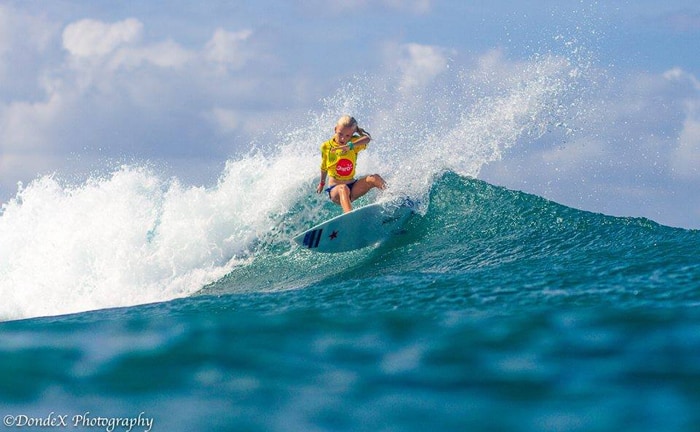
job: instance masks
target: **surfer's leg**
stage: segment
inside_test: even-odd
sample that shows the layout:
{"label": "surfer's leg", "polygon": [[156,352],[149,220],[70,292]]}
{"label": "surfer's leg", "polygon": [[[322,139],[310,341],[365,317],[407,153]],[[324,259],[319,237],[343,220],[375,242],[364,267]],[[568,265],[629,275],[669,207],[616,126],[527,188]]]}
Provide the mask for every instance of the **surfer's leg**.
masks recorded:
{"label": "surfer's leg", "polygon": [[364,195],[370,190],[375,187],[382,190],[386,188],[386,183],[380,175],[376,174],[372,174],[361,178],[356,181],[352,188],[350,197],[352,201],[356,200]]}
{"label": "surfer's leg", "polygon": [[340,205],[343,209],[343,212],[346,213],[352,210],[351,199],[351,194],[350,189],[347,185],[343,184],[338,184],[333,187],[329,194],[330,197],[333,202]]}

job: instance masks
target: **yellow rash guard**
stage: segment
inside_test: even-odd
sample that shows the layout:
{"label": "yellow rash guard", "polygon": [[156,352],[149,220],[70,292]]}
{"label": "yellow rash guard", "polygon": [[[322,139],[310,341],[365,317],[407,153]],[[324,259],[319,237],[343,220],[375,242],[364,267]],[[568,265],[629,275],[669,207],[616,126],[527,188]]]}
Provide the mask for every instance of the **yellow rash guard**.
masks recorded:
{"label": "yellow rash guard", "polygon": [[342,181],[350,180],[354,179],[356,162],[358,153],[366,147],[364,145],[359,148],[355,148],[351,150],[344,151],[338,148],[340,147],[333,138],[323,143],[320,148],[322,157],[321,164],[321,170],[328,173],[329,176]]}

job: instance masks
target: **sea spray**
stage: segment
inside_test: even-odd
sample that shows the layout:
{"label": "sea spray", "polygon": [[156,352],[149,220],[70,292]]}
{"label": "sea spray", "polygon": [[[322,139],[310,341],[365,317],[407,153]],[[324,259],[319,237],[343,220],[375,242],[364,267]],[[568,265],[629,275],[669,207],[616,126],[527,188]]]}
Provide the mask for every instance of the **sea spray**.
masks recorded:
{"label": "sea spray", "polygon": [[[138,167],[123,166],[109,176],[89,179],[82,185],[67,186],[50,176],[39,178],[25,188],[7,205],[0,221],[0,275],[0,291],[4,299],[0,311],[1,319],[11,319],[162,301],[189,295],[223,276],[250,254],[256,240],[265,234],[296,198],[294,192],[300,189],[294,176],[304,172],[255,156],[239,161],[229,162],[217,185],[210,188],[181,185],[176,179],[163,180],[151,171]],[[286,184],[277,184],[271,180],[283,169],[288,169]]]}
{"label": "sea spray", "polygon": [[[358,165],[360,172],[380,172],[389,182],[391,189],[398,193],[425,196],[435,177],[446,171],[452,171],[465,176],[477,177],[485,164],[502,159],[506,151],[515,146],[530,146],[545,134],[555,132],[562,137],[568,137],[575,132],[580,103],[590,76],[596,72],[587,58],[552,54],[533,55],[530,60],[508,61],[501,50],[492,50],[475,59],[473,69],[456,71],[448,67],[416,86],[406,89],[401,75],[383,78],[359,76],[324,101],[324,112],[313,117],[313,136],[318,136],[318,126],[326,124],[328,131],[339,113],[350,112],[372,133],[374,138],[367,151],[360,154]],[[292,133],[298,137],[299,130]]]}

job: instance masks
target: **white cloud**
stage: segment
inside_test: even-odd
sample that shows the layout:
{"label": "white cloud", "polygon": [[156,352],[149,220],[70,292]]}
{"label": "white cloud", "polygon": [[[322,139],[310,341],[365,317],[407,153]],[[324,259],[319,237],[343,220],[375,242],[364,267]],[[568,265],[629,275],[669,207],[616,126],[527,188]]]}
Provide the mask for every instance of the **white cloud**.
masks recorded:
{"label": "white cloud", "polygon": [[[23,47],[22,57],[41,59],[49,56],[56,60],[22,68],[35,73],[25,81],[29,90],[15,100],[0,98],[0,190],[4,192],[19,180],[27,182],[38,174],[60,170],[71,165],[70,159],[78,157],[84,161],[104,160],[115,157],[181,158],[185,155],[200,154],[202,158],[219,156],[224,145],[216,135],[229,136],[232,131],[246,132],[245,102],[236,99],[236,95],[252,98],[251,77],[231,75],[231,71],[241,68],[253,55],[246,45],[253,32],[249,30],[231,32],[220,29],[213,32],[209,42],[191,50],[173,40],[144,40],[144,26],[138,19],[131,18],[112,23],[89,19],[69,23],[62,29],[54,23],[53,44],[45,42],[28,45],[19,37],[3,38],[5,28],[0,28],[0,61]],[[15,23],[17,18],[0,5],[0,23]],[[217,107],[232,104],[237,108],[229,110]],[[46,56],[43,51],[48,47],[54,48]],[[210,78],[216,72],[216,81]],[[262,81],[258,74],[254,80]]]}
{"label": "white cloud", "polygon": [[28,15],[7,6],[0,4],[0,56],[16,49],[18,45],[24,48],[34,49],[43,51],[48,45],[57,26],[47,21],[43,16],[36,17]]}
{"label": "white cloud", "polygon": [[83,71],[98,68],[104,65],[110,70],[116,70],[121,68],[132,69],[148,64],[163,68],[181,67],[196,56],[172,40],[149,44],[142,43],[143,24],[136,19],[130,18],[119,22],[109,23],[87,19],[76,22],[67,26],[63,33],[63,47],[74,57],[78,60],[72,64]]}
{"label": "white cloud", "polygon": [[700,179],[700,81],[692,74],[686,72],[679,68],[674,68],[663,73],[663,78],[672,85],[682,86],[683,90],[683,98],[685,118],[677,140],[677,145],[670,154],[670,163],[674,173],[683,179]]}
{"label": "white cloud", "polygon": [[448,68],[448,50],[438,47],[412,43],[401,46],[401,57],[399,60],[399,65],[402,75],[401,82],[401,86],[407,89],[423,87]]}
{"label": "white cloud", "polygon": [[53,39],[60,30],[60,26],[47,20],[44,16],[32,16],[7,6],[0,4],[0,109],[3,102],[27,98],[35,100],[37,96],[36,82],[40,79],[46,65],[52,64],[57,57],[51,50],[54,46]]}
{"label": "white cloud", "polygon": [[687,72],[680,68],[676,67],[666,71],[662,75],[665,79],[671,82],[685,83],[696,90],[696,91],[700,91],[700,81],[692,74]]}
{"label": "white cloud", "polygon": [[11,104],[2,113],[2,126],[0,134],[4,151],[9,152],[20,149],[24,152],[31,152],[48,146],[48,139],[47,126],[54,123],[64,105],[59,95],[54,95],[48,101],[35,103],[23,102],[16,102]]}
{"label": "white cloud", "polygon": [[125,44],[130,44],[138,41],[141,37],[143,29],[143,24],[138,20],[132,18],[111,24],[89,19],[85,19],[71,24],[66,27],[63,33],[63,46],[72,55],[78,57],[103,56],[111,53],[119,47]]}
{"label": "white cloud", "polygon": [[432,6],[432,0],[384,0],[384,3],[391,8],[399,10],[406,10],[418,14],[422,14],[426,13],[430,11]]}
{"label": "white cloud", "polygon": [[213,36],[206,45],[205,50],[205,56],[208,60],[230,68],[234,70],[242,68],[248,59],[244,47],[244,43],[249,39],[253,32],[250,30],[244,30],[236,32],[230,32],[220,28],[215,31]]}
{"label": "white cloud", "polygon": [[163,68],[174,68],[181,67],[194,58],[195,54],[185,49],[173,41],[167,41],[145,46],[126,48],[116,51],[108,64],[111,69],[125,68],[129,69],[138,67],[144,64],[151,64]]}
{"label": "white cloud", "polygon": [[206,117],[212,121],[221,132],[225,133],[229,133],[237,129],[241,123],[240,116],[236,111],[217,107],[211,110]]}
{"label": "white cloud", "polygon": [[700,111],[697,104],[693,104],[688,110],[687,116],[683,124],[683,128],[678,139],[678,146],[673,152],[671,156],[671,162],[673,167],[678,175],[684,178],[695,179],[700,179]]}

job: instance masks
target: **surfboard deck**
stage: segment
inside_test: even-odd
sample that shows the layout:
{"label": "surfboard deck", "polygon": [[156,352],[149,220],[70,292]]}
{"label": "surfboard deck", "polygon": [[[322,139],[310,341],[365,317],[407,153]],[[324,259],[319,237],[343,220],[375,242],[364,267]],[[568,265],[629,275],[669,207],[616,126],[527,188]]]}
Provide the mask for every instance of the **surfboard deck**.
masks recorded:
{"label": "surfboard deck", "polygon": [[345,252],[359,249],[381,243],[394,235],[403,234],[403,225],[415,210],[416,204],[411,200],[407,198],[397,203],[376,203],[357,208],[328,220],[294,237],[294,241],[303,247],[316,252],[329,253]]}

